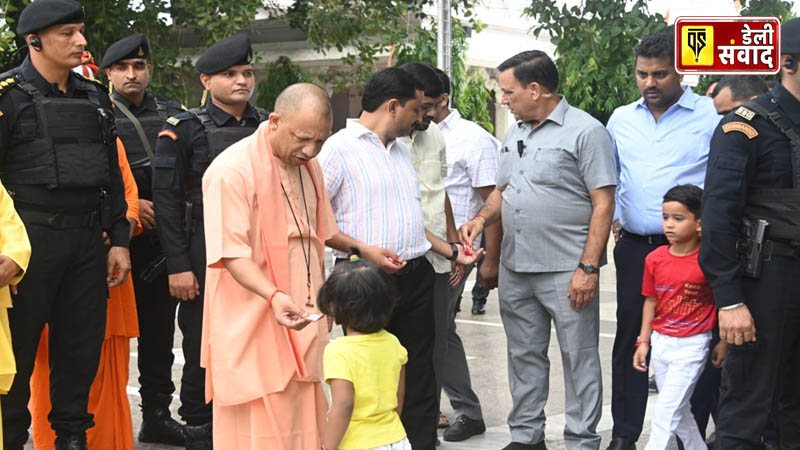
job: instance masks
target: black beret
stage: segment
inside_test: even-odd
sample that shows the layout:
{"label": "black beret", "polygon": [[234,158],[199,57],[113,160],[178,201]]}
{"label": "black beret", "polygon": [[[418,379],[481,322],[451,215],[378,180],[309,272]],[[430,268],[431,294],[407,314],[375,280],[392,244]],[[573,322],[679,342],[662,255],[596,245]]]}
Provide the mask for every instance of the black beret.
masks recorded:
{"label": "black beret", "polygon": [[781,54],[787,54],[800,55],[800,18],[794,18],[782,24],[781,29]]}
{"label": "black beret", "polygon": [[18,25],[16,30],[18,35],[23,36],[27,34],[38,32],[54,25],[80,23],[84,21],[84,9],[79,3],[73,0],[35,0],[24,9],[21,14],[18,21]]}
{"label": "black beret", "polygon": [[143,34],[136,33],[117,41],[110,46],[103,57],[100,68],[104,69],[121,60],[133,58],[149,58],[149,47],[147,39]]}
{"label": "black beret", "polygon": [[251,64],[253,57],[253,52],[250,40],[245,34],[240,34],[225,39],[214,44],[201,54],[195,65],[198,72],[209,75],[217,73],[227,69],[232,66]]}

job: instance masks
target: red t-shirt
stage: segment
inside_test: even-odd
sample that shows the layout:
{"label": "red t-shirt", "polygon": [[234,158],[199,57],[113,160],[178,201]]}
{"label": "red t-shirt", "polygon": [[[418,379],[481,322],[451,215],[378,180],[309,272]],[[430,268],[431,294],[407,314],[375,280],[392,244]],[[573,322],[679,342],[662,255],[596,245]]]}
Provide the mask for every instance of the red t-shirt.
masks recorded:
{"label": "red t-shirt", "polygon": [[697,251],[685,256],[677,256],[669,253],[669,245],[663,245],[646,256],[642,288],[642,295],[657,298],[655,316],[651,323],[652,329],[662,334],[677,337],[691,336],[713,329],[717,316],[712,291],[699,266]]}

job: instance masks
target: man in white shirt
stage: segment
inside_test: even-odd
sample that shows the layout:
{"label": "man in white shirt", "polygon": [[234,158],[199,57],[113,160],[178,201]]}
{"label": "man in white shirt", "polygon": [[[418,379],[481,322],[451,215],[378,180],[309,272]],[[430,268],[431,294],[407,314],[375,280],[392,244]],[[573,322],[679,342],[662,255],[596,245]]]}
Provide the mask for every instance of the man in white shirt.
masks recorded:
{"label": "man in white shirt", "polygon": [[[463,118],[457,110],[449,108],[450,80],[446,73],[436,69],[445,93],[437,106],[434,119],[445,137],[447,150],[447,173],[445,184],[452,208],[455,225],[459,227],[474,217],[483,205],[485,198],[494,190],[499,154],[499,142],[479,125]],[[485,430],[480,402],[471,385],[470,375],[463,344],[457,333],[455,319],[457,306],[464,289],[467,277],[476,265],[468,265],[461,281],[450,289],[448,304],[448,327],[443,386],[457,418],[453,425],[443,434],[446,441],[462,441]],[[479,269],[487,275],[480,281],[485,287],[495,287],[499,260],[500,242],[502,238],[502,225],[498,223],[487,228],[486,255]],[[487,284],[492,279],[494,284]]]}
{"label": "man in white shirt", "polygon": [[345,235],[375,248],[385,249],[361,255],[395,276],[399,297],[387,330],[396,336],[407,350],[409,359],[406,368],[405,394],[401,419],[414,449],[431,450],[435,449],[437,412],[436,386],[433,368],[434,323],[433,302],[435,272],[424,254],[430,249],[447,256],[457,253],[457,260],[463,263],[472,263],[479,254],[467,258],[461,245],[452,245],[434,237],[426,230],[419,183],[408,147],[397,139],[410,133],[413,124],[419,121],[423,96],[422,87],[408,72],[394,68],[388,68],[375,73],[365,87],[360,118],[348,120],[346,128],[336,133],[326,141],[318,158],[323,169],[326,185],[338,226],[341,233],[325,243],[335,249],[334,256],[345,259],[349,242],[345,242]]}

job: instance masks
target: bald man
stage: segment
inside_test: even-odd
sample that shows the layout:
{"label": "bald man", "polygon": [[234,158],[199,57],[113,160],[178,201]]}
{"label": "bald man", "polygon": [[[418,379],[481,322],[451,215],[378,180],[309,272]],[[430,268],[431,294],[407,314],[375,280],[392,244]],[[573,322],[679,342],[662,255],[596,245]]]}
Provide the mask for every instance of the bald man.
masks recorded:
{"label": "bald man", "polygon": [[207,401],[213,400],[213,444],[215,450],[319,450],[327,403],[322,390],[322,351],[328,340],[327,320],[312,321],[317,313],[316,293],[323,281],[324,241],[338,233],[319,164],[315,159],[331,129],[331,106],[326,92],[313,84],[295,84],[283,91],[276,101],[275,110],[254,134],[236,143],[214,160],[203,177],[204,218],[207,253],[206,292],[203,327],[201,365],[207,369],[206,388]]}

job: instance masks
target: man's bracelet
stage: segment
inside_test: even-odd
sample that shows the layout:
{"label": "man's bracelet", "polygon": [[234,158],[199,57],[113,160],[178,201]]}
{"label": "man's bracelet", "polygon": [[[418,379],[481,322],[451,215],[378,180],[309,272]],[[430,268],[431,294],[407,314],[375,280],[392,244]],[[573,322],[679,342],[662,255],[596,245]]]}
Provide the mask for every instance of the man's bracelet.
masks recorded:
{"label": "man's bracelet", "polygon": [[481,218],[485,221],[483,222],[486,223],[488,222],[488,218],[484,215],[480,213],[479,213],[474,217],[476,218],[480,217]]}
{"label": "man's bracelet", "polygon": [[271,305],[272,301],[276,294],[281,293],[282,293],[286,296],[285,292],[281,291],[280,289],[276,289],[270,296],[267,303]]}
{"label": "man's bracelet", "polygon": [[719,309],[717,310],[728,311],[726,310],[731,310],[744,306],[744,303],[743,302],[739,302],[739,303],[727,306],[717,308]]}
{"label": "man's bracelet", "polygon": [[637,347],[642,344],[648,344],[649,346],[649,340],[642,340],[638,335],[635,343],[634,346]]}

